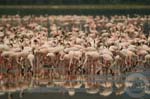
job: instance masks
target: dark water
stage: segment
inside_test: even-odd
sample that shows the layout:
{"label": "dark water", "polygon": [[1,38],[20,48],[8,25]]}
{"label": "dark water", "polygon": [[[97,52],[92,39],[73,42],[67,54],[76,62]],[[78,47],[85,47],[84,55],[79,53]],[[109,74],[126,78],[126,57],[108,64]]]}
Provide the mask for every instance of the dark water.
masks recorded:
{"label": "dark water", "polygon": [[37,15],[43,15],[47,14],[52,15],[64,15],[68,14],[72,15],[76,14],[77,15],[107,15],[105,16],[114,15],[128,15],[126,14],[132,15],[136,14],[145,15],[149,15],[150,13],[150,9],[111,9],[113,10],[109,9],[58,9],[60,10],[54,9],[14,9],[16,8],[11,9],[7,8],[8,9],[2,8],[0,8],[0,15],[6,14],[7,15],[13,15],[17,14],[24,15],[28,15],[32,14]]}
{"label": "dark water", "polygon": [[[15,93],[12,95],[12,99],[150,99],[150,95],[146,95],[142,97],[138,98],[133,98],[127,95],[128,94],[119,95],[121,96],[116,96],[115,93],[113,93],[109,96],[105,97],[98,94],[93,95],[84,93],[79,92],[81,93],[77,93],[73,96],[68,96],[68,94],[66,93],[25,93],[23,97],[21,98],[19,98],[19,93]],[[5,95],[1,96],[0,95],[0,99],[6,99],[8,98],[6,93]]]}

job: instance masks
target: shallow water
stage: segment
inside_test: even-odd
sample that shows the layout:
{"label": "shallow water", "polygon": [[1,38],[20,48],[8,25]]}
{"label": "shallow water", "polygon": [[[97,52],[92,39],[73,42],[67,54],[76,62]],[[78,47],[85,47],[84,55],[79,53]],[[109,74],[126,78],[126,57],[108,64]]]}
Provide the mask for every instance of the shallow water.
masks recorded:
{"label": "shallow water", "polygon": [[[66,93],[25,93],[23,97],[21,99],[129,99],[133,99],[135,98],[128,96],[127,94],[119,95],[121,96],[116,96],[115,93],[114,93],[109,96],[105,97],[98,94],[93,95],[84,93],[82,92],[83,93],[79,92],[81,93],[76,93],[74,96],[70,96]],[[15,93],[11,96],[14,97],[11,99],[19,99],[19,93]],[[136,99],[150,99],[150,95],[145,95],[145,96],[138,98]],[[0,96],[0,99],[7,99],[7,94]]]}
{"label": "shallow water", "polygon": [[[116,95],[115,92],[115,88],[113,88],[113,92],[111,95],[104,97],[106,96],[99,95],[99,93],[95,94],[90,94],[86,93],[84,88],[82,86],[81,89],[76,89],[76,92],[74,96],[69,96],[66,90],[65,89],[61,89],[61,91],[59,87],[57,88],[58,87],[53,88],[55,87],[48,88],[44,87],[41,86],[41,87],[28,90],[25,90],[22,98],[19,97],[19,92],[12,93],[12,99],[150,99],[150,94],[148,95],[149,94],[144,94],[143,96],[136,98],[131,97],[130,95],[125,92],[124,94],[120,95]],[[8,99],[8,93],[5,94],[0,96],[0,99]],[[143,72],[145,73],[140,73],[147,77],[149,77],[150,73],[150,72]]]}

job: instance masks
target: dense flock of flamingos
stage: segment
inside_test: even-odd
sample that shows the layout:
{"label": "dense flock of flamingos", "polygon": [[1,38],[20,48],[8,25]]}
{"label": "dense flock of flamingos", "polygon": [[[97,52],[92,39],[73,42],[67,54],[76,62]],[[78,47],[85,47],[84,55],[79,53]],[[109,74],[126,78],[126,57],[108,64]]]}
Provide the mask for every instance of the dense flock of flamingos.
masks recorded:
{"label": "dense flock of flamingos", "polygon": [[[47,87],[55,87],[57,86],[66,89],[71,96],[75,94],[76,89],[84,87],[87,93],[92,94],[100,93],[100,95],[107,96],[111,94],[114,86],[116,87],[116,95],[120,95],[124,93],[126,86],[132,86],[131,83],[124,84],[125,77],[120,75],[125,75],[130,72],[142,72],[150,70],[150,32],[145,35],[144,32],[144,25],[148,19],[150,21],[150,16],[136,16],[132,17],[128,16],[120,16],[116,15],[107,17],[108,16],[81,16],[73,15],[57,16],[53,15],[49,16],[35,16],[31,15],[25,16],[14,15],[8,16],[10,15],[2,15],[0,22],[0,89],[1,92],[13,92],[27,90],[45,85]],[[150,94],[149,90],[145,90],[145,93]]]}

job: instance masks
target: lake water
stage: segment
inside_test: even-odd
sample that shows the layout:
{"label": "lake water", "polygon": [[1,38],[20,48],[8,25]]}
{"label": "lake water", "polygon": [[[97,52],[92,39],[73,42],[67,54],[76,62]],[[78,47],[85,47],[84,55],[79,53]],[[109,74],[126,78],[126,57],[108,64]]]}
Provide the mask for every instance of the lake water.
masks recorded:
{"label": "lake water", "polygon": [[103,9],[105,10],[99,9],[90,9],[92,10],[88,9],[58,9],[60,10],[54,9],[14,9],[16,8],[10,9],[0,8],[0,15],[4,14],[9,15],[19,14],[22,15],[28,15],[32,14],[39,15],[43,14],[42,15],[46,14],[53,15],[64,15],[68,14],[75,15],[73,14],[82,15],[106,15],[106,16],[118,14],[116,15],[123,15],[121,14],[125,15],[129,14],[132,15],[137,14],[144,15],[148,15],[150,14],[150,10],[148,9],[111,9],[113,10],[109,9]]}

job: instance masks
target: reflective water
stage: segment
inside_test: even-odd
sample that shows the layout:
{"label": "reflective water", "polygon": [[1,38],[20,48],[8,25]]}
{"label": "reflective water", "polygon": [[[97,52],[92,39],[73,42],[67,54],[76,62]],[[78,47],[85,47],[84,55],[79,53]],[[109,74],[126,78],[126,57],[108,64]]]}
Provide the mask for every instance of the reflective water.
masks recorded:
{"label": "reflective water", "polygon": [[[120,95],[121,96],[116,96],[115,93],[111,94],[111,95],[106,97],[102,96],[101,96],[98,94],[92,95],[84,93],[77,93],[73,96],[70,96],[66,93],[25,93],[22,99],[135,99],[131,97],[126,94]],[[12,98],[15,99],[19,99],[19,93],[14,93],[13,95],[12,93]],[[146,95],[144,96],[137,99],[150,99],[150,95]],[[7,99],[7,94],[0,96],[0,99]]]}

